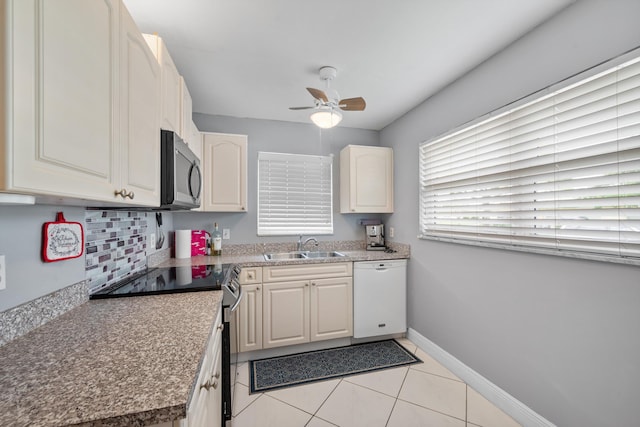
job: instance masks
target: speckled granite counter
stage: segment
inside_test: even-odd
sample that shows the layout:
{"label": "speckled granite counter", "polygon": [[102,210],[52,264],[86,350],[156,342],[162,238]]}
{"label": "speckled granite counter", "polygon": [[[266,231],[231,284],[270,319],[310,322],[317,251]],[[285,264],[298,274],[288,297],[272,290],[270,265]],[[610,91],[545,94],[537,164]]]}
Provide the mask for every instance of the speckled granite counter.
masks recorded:
{"label": "speckled granite counter", "polygon": [[[344,257],[311,258],[307,259],[294,259],[271,261],[266,261],[262,252],[256,253],[236,253],[226,254],[223,250],[223,255],[219,256],[198,256],[182,259],[170,258],[159,265],[164,267],[173,266],[206,265],[219,263],[224,264],[233,263],[241,266],[260,266],[279,265],[325,263],[363,261],[373,261],[395,259],[406,259],[410,258],[410,249],[409,245],[396,245],[394,248],[396,252],[389,253],[382,251],[369,251],[362,249],[348,249],[348,250],[329,248],[321,248],[321,250],[335,250],[345,255]],[[276,252],[285,252],[294,250],[293,248],[287,247],[268,248],[265,253]]]}
{"label": "speckled granite counter", "polygon": [[190,396],[213,323],[221,306],[222,291],[212,291],[131,298],[120,298],[89,301],[0,348],[0,426],[51,426],[74,425],[113,426],[141,426],[185,417]]}

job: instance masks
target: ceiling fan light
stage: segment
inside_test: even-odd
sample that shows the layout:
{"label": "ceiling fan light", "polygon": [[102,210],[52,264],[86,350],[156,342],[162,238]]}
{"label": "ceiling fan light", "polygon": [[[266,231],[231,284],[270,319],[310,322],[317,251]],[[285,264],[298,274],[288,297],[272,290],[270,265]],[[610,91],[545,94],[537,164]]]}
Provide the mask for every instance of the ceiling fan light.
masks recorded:
{"label": "ceiling fan light", "polygon": [[323,129],[331,128],[337,125],[342,119],[342,115],[339,111],[335,110],[321,110],[315,112],[310,115],[310,118],[314,124]]}

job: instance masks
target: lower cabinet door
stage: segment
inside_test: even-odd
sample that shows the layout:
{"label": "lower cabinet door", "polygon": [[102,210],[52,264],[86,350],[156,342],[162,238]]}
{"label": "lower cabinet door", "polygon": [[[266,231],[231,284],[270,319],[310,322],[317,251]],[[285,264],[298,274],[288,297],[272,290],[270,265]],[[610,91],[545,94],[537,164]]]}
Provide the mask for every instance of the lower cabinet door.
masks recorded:
{"label": "lower cabinet door", "polygon": [[305,343],[309,341],[309,281],[290,281],[286,282],[263,284],[263,348],[268,348]]}
{"label": "lower cabinet door", "polygon": [[311,341],[316,341],[353,336],[353,282],[352,277],[339,277],[341,278],[319,279],[311,280],[310,313],[310,337]]}
{"label": "lower cabinet door", "polygon": [[263,349],[263,308],[262,287],[261,283],[256,285],[242,285],[244,296],[241,301],[238,312],[239,351],[243,352]]}

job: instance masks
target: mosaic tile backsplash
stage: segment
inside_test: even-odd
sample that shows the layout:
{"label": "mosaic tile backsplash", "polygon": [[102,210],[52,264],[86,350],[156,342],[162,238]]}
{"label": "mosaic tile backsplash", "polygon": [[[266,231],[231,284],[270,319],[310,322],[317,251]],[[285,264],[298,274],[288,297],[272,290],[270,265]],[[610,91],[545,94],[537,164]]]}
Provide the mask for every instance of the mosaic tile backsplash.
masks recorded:
{"label": "mosaic tile backsplash", "polygon": [[87,210],[85,214],[85,276],[90,294],[119,281],[131,274],[144,270],[146,266],[148,212],[121,211]]}

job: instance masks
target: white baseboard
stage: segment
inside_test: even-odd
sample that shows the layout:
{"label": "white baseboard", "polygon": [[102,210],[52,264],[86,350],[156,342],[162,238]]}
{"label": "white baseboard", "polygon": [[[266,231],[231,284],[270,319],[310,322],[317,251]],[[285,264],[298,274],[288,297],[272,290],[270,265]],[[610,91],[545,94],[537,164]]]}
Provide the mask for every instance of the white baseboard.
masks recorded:
{"label": "white baseboard", "polygon": [[557,427],[553,423],[538,414],[518,400],[463,363],[440,347],[410,327],[407,333],[407,338],[465,382],[467,384],[508,415],[525,427]]}

